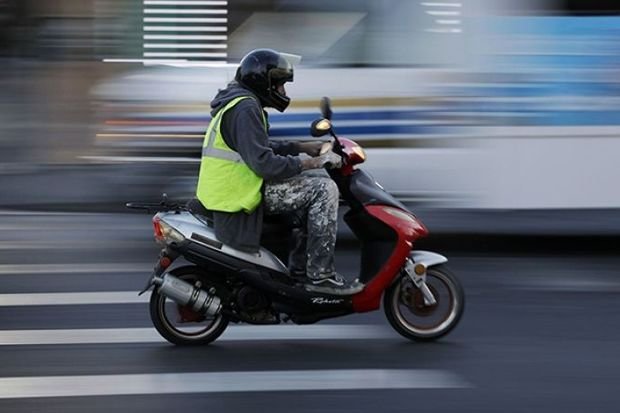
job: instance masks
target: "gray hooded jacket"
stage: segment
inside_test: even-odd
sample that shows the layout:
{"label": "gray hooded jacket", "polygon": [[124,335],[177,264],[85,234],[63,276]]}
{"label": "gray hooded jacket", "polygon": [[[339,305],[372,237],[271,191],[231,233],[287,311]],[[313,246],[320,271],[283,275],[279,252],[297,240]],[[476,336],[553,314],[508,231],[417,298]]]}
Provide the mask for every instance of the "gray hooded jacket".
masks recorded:
{"label": "gray hooded jacket", "polygon": [[[222,108],[233,99],[242,96],[249,96],[254,99],[243,99],[224,114],[221,124],[221,132],[224,140],[229,147],[239,153],[246,164],[259,176],[268,181],[279,181],[299,174],[302,170],[298,147],[295,142],[286,142],[270,141],[264,127],[261,111],[267,116],[259,102],[258,98],[237,83],[232,81],[225,89],[220,90],[211,103],[213,117]],[[234,248],[253,252],[259,249],[263,219],[263,208],[261,204],[253,213],[238,212],[236,213],[214,212],[215,233],[218,239]]]}

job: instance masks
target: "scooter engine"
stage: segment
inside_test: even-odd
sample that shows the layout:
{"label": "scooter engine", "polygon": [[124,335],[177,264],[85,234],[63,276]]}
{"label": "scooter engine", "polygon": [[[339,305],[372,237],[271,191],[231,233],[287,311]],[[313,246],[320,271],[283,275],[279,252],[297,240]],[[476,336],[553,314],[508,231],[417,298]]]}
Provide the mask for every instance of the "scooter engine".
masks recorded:
{"label": "scooter engine", "polygon": [[247,286],[242,286],[238,291],[236,297],[236,302],[239,309],[243,311],[248,313],[252,313],[262,309],[266,309],[269,305],[269,301],[265,295],[259,291],[251,287]]}
{"label": "scooter engine", "polygon": [[261,292],[249,286],[243,286],[236,291],[236,303],[238,311],[238,314],[245,322],[257,324],[269,324],[278,323],[279,321],[277,317],[271,310],[271,303],[268,297]]}

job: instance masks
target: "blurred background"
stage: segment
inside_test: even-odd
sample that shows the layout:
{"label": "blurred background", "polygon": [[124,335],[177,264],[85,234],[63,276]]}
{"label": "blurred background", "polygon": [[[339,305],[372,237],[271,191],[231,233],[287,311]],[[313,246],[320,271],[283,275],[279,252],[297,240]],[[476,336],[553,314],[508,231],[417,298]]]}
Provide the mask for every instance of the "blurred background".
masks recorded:
{"label": "blurred background", "polygon": [[[620,403],[619,313],[620,163],[620,4],[608,0],[0,0],[0,412],[159,412],[204,410],[294,412],[410,412],[616,412]],[[353,315],[308,326],[231,326],[221,340],[206,348],[173,348],[157,335],[148,314],[148,295],[138,296],[158,254],[148,214],[126,213],[124,202],[159,200],[163,192],[182,200],[194,194],[204,133],[210,120],[210,99],[233,78],[236,64],[246,52],[262,46],[304,56],[288,92],[294,102],[285,113],[271,113],[271,133],[275,139],[310,139],[309,125],[319,114],[320,97],[332,97],[335,131],[364,145],[369,159],[362,165],[389,191],[411,207],[431,232],[414,247],[442,253],[465,288],[467,307],[460,326],[437,343],[408,343],[391,330],[380,312]],[[264,373],[265,390],[282,370],[310,385],[279,392],[199,393],[195,381],[230,371],[238,388],[257,385],[246,373]],[[338,271],[352,279],[361,268],[358,246],[342,223],[336,253]],[[129,393],[122,383],[144,383],[138,394]],[[369,391],[367,375],[377,378],[378,388]],[[40,397],[57,390],[68,396],[96,397]]]}
{"label": "blurred background", "polygon": [[413,206],[439,230],[455,231],[491,228],[508,233],[529,228],[545,232],[619,230],[620,192],[615,189],[620,167],[614,158],[620,147],[618,7],[611,1],[476,0],[445,2],[398,0],[329,0],[141,1],[97,0],[1,0],[0,5],[0,90],[1,206],[67,210],[119,210],[126,200],[157,199],[162,192],[185,199],[193,193],[203,135],[209,121],[209,100],[234,76],[235,64],[252,48],[268,47],[304,56],[288,91],[294,102],[286,113],[271,116],[272,135],[279,139],[309,139],[308,124],[317,117],[320,96],[333,97],[337,133],[358,140],[368,151],[367,169],[390,191]]}

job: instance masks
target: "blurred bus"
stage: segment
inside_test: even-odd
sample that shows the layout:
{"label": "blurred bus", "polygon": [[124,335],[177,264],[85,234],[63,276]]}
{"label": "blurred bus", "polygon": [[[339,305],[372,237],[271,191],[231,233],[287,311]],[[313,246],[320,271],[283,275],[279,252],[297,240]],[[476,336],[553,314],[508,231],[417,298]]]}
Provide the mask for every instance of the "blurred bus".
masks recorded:
{"label": "blurred bus", "polygon": [[[251,14],[229,37],[237,57],[252,47],[271,47],[293,53],[308,51],[311,56],[296,69],[295,82],[287,89],[294,102],[284,114],[270,114],[271,134],[276,139],[309,139],[309,123],[319,115],[318,102],[323,95],[333,98],[336,132],[359,141],[368,150],[367,168],[386,188],[404,201],[428,207],[506,210],[620,208],[620,192],[614,190],[620,168],[614,157],[620,152],[620,41],[619,7],[604,1],[504,1],[418,2],[393,0],[379,3],[344,1],[337,7],[328,2],[289,2],[284,6]],[[234,77],[235,64],[188,62],[129,66],[125,72],[101,83],[91,91],[98,108],[100,125],[96,137],[96,149],[84,157],[92,162],[117,164],[129,171],[138,165],[162,185],[135,190],[159,192],[163,189],[183,197],[192,196],[203,137],[210,118],[209,100]],[[263,27],[274,18],[298,27],[302,37],[319,29],[342,36],[318,52],[315,46],[325,39],[304,42],[285,36],[292,28]],[[317,15],[327,24],[316,29]],[[343,36],[339,21],[348,26]]]}

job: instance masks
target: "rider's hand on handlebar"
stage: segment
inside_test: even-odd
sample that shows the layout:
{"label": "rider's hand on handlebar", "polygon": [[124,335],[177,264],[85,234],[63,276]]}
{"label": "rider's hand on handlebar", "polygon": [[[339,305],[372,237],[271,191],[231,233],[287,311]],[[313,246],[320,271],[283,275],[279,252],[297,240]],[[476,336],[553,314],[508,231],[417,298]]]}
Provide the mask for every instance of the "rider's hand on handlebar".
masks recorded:
{"label": "rider's hand on handlebar", "polygon": [[325,153],[320,156],[308,159],[302,159],[302,170],[326,168],[331,169],[338,168],[342,166],[342,158],[334,152],[330,151]]}
{"label": "rider's hand on handlebar", "polygon": [[298,148],[299,152],[302,152],[307,154],[313,157],[320,155],[321,150],[324,144],[323,142],[317,141],[313,141],[311,142],[299,142],[298,144]]}
{"label": "rider's hand on handlebar", "polygon": [[333,150],[333,142],[329,141],[331,142],[327,142],[323,143],[320,149],[320,151],[318,155],[322,155],[328,152]]}
{"label": "rider's hand on handlebar", "polygon": [[324,158],[323,168],[324,167],[328,169],[336,169],[342,167],[343,162],[341,156],[337,154],[330,150],[330,151],[320,156],[320,158]]}

